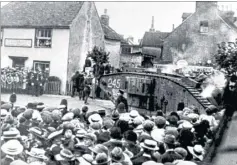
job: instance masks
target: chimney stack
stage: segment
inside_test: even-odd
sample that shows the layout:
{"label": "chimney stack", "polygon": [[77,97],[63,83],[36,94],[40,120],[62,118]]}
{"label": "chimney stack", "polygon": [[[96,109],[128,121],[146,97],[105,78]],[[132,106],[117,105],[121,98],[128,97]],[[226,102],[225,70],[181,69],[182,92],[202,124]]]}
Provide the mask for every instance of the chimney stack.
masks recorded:
{"label": "chimney stack", "polygon": [[104,9],[104,13],[105,14],[101,15],[101,23],[105,25],[109,26],[109,16],[107,14],[107,9]]}
{"label": "chimney stack", "polygon": [[154,25],[154,16],[152,16],[152,22],[150,30],[150,32],[155,32]]}
{"label": "chimney stack", "polygon": [[174,23],[172,26],[172,31],[174,31],[175,27]]}

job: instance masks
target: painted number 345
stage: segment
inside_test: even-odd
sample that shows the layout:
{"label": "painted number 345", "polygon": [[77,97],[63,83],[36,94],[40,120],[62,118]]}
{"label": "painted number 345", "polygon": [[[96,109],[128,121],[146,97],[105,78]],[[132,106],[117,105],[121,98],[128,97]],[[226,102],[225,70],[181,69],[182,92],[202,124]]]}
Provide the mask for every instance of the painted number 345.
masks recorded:
{"label": "painted number 345", "polygon": [[108,81],[108,87],[111,88],[120,88],[120,79],[114,79],[114,80],[111,78],[109,78]]}

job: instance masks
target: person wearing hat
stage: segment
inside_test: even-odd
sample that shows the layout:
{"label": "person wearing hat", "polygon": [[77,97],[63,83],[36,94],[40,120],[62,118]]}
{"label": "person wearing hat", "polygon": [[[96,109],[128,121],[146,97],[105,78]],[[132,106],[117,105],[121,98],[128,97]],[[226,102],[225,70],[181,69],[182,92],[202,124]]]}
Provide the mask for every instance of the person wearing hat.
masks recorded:
{"label": "person wearing hat", "polygon": [[29,163],[29,164],[33,162],[40,162],[40,164],[45,165],[47,164],[45,162],[49,159],[45,156],[45,152],[44,149],[36,148],[31,148],[30,152],[28,151],[26,151],[27,156],[28,155],[27,159],[27,163]]}
{"label": "person wearing hat", "polygon": [[71,123],[66,123],[64,126],[62,134],[63,134],[62,142],[63,146],[63,148],[70,149],[68,150],[73,150],[75,143],[74,137],[75,139],[75,137],[73,133],[74,127]]}
{"label": "person wearing hat", "polygon": [[123,144],[121,140],[122,140],[122,138],[121,129],[118,127],[112,127],[110,130],[110,135],[111,139],[107,142],[103,143],[103,145],[104,145],[108,148],[110,152],[114,149],[112,148],[119,147],[123,148]]}
{"label": "person wearing hat", "polygon": [[123,165],[133,165],[128,155],[125,153],[123,151],[120,147],[115,147],[111,152],[110,156],[111,155],[112,164],[113,162],[117,163],[121,163]]}
{"label": "person wearing hat", "polygon": [[136,133],[131,130],[126,131],[123,135],[123,145],[127,150],[131,151],[133,155],[133,159],[135,159],[139,155],[141,151],[141,147],[136,143],[138,138]]}
{"label": "person wearing hat", "polygon": [[89,109],[88,110],[88,106],[83,106],[82,109],[82,113],[81,113],[79,118],[81,122],[86,123],[88,123],[89,122],[87,117],[87,113]]}
{"label": "person wearing hat", "polygon": [[111,158],[107,157],[109,156],[104,153],[99,153],[96,157],[94,161],[91,163],[94,165],[110,165],[111,160],[109,159]]}
{"label": "person wearing hat", "polygon": [[122,103],[125,105],[125,109],[127,113],[128,111],[128,104],[127,100],[124,96],[124,91],[121,89],[120,88],[118,98],[116,100],[115,109],[118,109],[118,105],[121,103]]}
{"label": "person wearing hat", "polygon": [[87,148],[92,147],[94,146],[97,140],[97,138],[95,134],[91,133],[87,133],[84,138],[84,144]]}
{"label": "person wearing hat", "polygon": [[183,158],[180,155],[174,151],[175,147],[175,137],[172,135],[165,135],[164,141],[165,145],[165,153],[161,155],[161,162],[164,163],[169,162],[171,163],[175,161],[175,160],[179,160]]}
{"label": "person wearing hat", "polygon": [[1,159],[1,164],[6,165],[8,165],[12,162],[17,159],[17,155],[18,156],[22,153],[24,148],[23,147],[19,141],[14,139],[15,140],[10,140],[3,144],[1,148],[2,152],[7,155],[5,157]]}
{"label": "person wearing hat", "polygon": [[140,156],[132,160],[133,165],[143,165],[141,164],[147,161],[153,160],[154,158],[152,157],[155,152],[159,150],[158,145],[157,147],[157,142],[153,140],[146,139],[143,143],[140,144],[140,145],[143,149],[143,154]]}
{"label": "person wearing hat", "polygon": [[206,114],[201,114],[199,118],[199,121],[206,120],[209,122],[210,128],[213,132],[216,128],[217,128],[218,124],[214,116],[213,115],[214,112],[212,108],[207,108],[206,110]]}
{"label": "person wearing hat", "polygon": [[59,109],[61,110],[62,114],[63,117],[68,111],[68,101],[66,99],[62,99],[60,103]]}
{"label": "person wearing hat", "polygon": [[4,142],[6,142],[10,140],[16,139],[20,139],[21,135],[20,137],[20,132],[16,129],[11,129],[7,131],[3,131],[2,136],[2,140],[3,138]]}
{"label": "person wearing hat", "polygon": [[166,119],[165,118],[161,116],[157,116],[154,121],[155,121],[155,127],[151,132],[151,137],[156,141],[160,143],[163,143],[164,139],[165,133]]}
{"label": "person wearing hat", "polygon": [[120,116],[119,112],[116,110],[115,109],[112,113],[112,121],[113,119],[115,126],[118,120],[119,120]]}
{"label": "person wearing hat", "polygon": [[100,153],[106,153],[104,154],[109,155],[109,151],[107,147],[102,144],[96,144],[95,146],[91,147],[89,147],[89,149],[92,153],[93,158],[94,158]]}
{"label": "person wearing hat", "polygon": [[45,142],[45,140],[43,136],[44,133],[43,130],[38,127],[33,127],[29,129],[28,132],[29,132],[28,135],[30,143],[30,146],[33,147],[39,148],[43,147],[43,142]]}
{"label": "person wearing hat", "polygon": [[62,149],[59,154],[58,154],[54,156],[55,160],[60,164],[58,165],[71,165],[71,163],[75,161],[75,158],[73,154],[70,150],[66,149]]}
{"label": "person wearing hat", "polygon": [[185,160],[188,154],[187,150],[181,147],[178,147],[173,150],[180,155],[181,157],[182,155],[182,160]]}
{"label": "person wearing hat", "polygon": [[188,148],[189,153],[191,153],[193,157],[193,160],[198,162],[202,161],[204,157],[203,158],[204,154],[204,150],[202,146],[200,145],[195,145],[194,147],[190,146],[186,147]]}
{"label": "person wearing hat", "polygon": [[151,132],[153,130],[155,123],[150,120],[146,120],[143,124],[143,131],[140,136],[139,138],[139,142],[144,142],[145,139],[151,139],[152,141]]}

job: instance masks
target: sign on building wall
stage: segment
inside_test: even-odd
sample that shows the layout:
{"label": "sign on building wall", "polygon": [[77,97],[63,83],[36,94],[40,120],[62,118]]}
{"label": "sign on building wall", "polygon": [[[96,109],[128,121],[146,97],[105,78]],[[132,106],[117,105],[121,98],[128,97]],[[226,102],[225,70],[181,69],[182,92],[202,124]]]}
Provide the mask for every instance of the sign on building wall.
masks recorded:
{"label": "sign on building wall", "polygon": [[6,38],[5,41],[5,46],[8,47],[26,47],[31,48],[32,46],[32,40],[30,39],[14,39]]}

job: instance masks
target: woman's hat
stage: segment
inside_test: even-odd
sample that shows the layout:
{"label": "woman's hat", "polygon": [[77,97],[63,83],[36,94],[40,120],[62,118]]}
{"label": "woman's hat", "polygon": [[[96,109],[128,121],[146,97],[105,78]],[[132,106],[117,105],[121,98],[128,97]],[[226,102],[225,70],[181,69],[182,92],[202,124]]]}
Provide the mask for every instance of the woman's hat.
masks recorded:
{"label": "woman's hat", "polygon": [[119,119],[120,115],[118,111],[116,110],[112,112],[112,119],[115,120]]}
{"label": "woman's hat", "polygon": [[58,161],[66,161],[64,160],[68,161],[71,161],[75,159],[74,156],[70,150],[66,149],[62,149],[60,152],[60,154],[55,155],[55,160]]}
{"label": "woman's hat", "polygon": [[187,147],[189,151],[193,156],[197,158],[201,161],[203,160],[204,149],[203,148],[201,145],[196,145],[193,147],[189,146]]}
{"label": "woman's hat", "polygon": [[15,140],[10,140],[3,144],[1,148],[1,149],[5,154],[10,155],[17,155],[21,153],[22,153],[23,149],[23,147],[19,141],[14,139]]}
{"label": "woman's hat", "polygon": [[[4,120],[7,116],[9,114],[7,110],[5,109],[1,109],[1,120]],[[1,106],[1,108],[2,108],[2,107]]]}
{"label": "woman's hat", "polygon": [[27,165],[29,164],[21,160],[14,160],[14,161],[9,164],[12,165]]}
{"label": "woman's hat", "polygon": [[96,156],[95,161],[92,162],[93,165],[100,165],[105,164],[110,162],[110,160],[106,154],[104,153],[100,153]]}
{"label": "woman's hat", "polygon": [[96,113],[97,114],[94,114],[90,116],[89,116],[88,120],[90,124],[96,122],[98,122],[102,124],[103,121],[100,115]]}
{"label": "woman's hat", "polygon": [[3,104],[1,105],[1,109],[4,109],[8,111],[9,110],[12,108],[12,104],[8,103]]}
{"label": "woman's hat", "polygon": [[21,133],[17,130],[10,130],[8,131],[4,131],[3,134],[3,139],[16,139],[21,137],[20,134]]}
{"label": "woman's hat", "polygon": [[28,132],[29,132],[36,136],[40,138],[44,138],[42,137],[44,133],[39,127],[33,127],[29,129]]}
{"label": "woman's hat", "polygon": [[63,129],[58,131],[53,132],[50,134],[49,134],[47,139],[50,140],[51,140],[61,135],[62,135],[63,131]]}
{"label": "woman's hat", "polygon": [[37,148],[31,148],[30,152],[26,151],[26,154],[32,157],[43,160],[47,160],[48,159],[45,155],[45,151],[43,149]]}
{"label": "woman's hat", "polygon": [[78,131],[77,129],[76,136],[77,137],[81,138],[86,137],[84,136],[88,133],[83,129],[79,129]]}
{"label": "woman's hat", "polygon": [[89,147],[89,151],[90,150],[94,153],[99,154],[100,153],[104,153],[108,154],[109,152],[108,148],[105,146],[101,144],[98,144],[93,147]]}
{"label": "woman's hat", "polygon": [[102,126],[99,122],[95,122],[90,124],[90,128],[96,131],[100,130],[102,127]]}
{"label": "woman's hat", "polygon": [[167,134],[169,135],[165,135],[164,139],[164,143],[168,144],[175,145],[175,136],[173,135]]}
{"label": "woman's hat", "polygon": [[155,151],[160,149],[158,147],[157,145],[157,142],[153,140],[147,139],[144,141],[144,143],[139,144],[144,148]]}
{"label": "woman's hat", "polygon": [[138,111],[134,110],[131,110],[129,114],[129,115],[131,118],[135,118],[139,116],[139,115]]}
{"label": "woman's hat", "polygon": [[121,148],[117,147],[116,147],[112,150],[111,155],[111,159],[116,162],[121,162],[125,160],[125,155],[124,157],[123,150]]}
{"label": "woman's hat", "polygon": [[62,121],[71,121],[74,117],[74,113],[73,112],[69,112],[67,113],[62,117]]}

